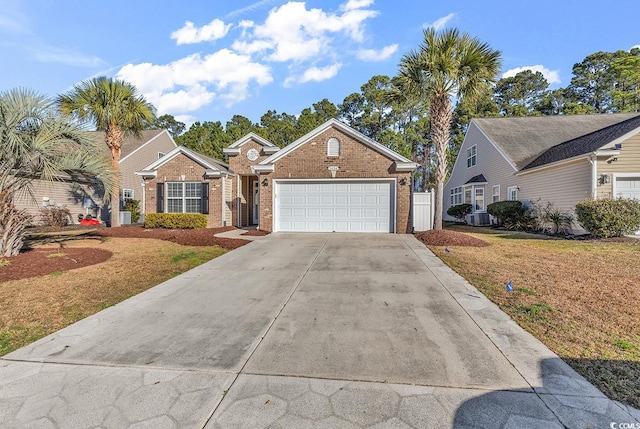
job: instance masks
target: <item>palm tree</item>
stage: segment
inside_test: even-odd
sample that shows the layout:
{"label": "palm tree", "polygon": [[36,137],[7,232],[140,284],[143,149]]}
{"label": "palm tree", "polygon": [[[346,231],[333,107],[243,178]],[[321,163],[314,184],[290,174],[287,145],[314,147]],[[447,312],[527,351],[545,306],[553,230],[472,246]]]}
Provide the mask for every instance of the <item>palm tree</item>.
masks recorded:
{"label": "palm tree", "polygon": [[24,89],[15,89],[0,93],[0,256],[16,256],[22,247],[25,229],[31,219],[26,210],[19,210],[14,204],[14,197],[21,195],[30,195],[33,199],[33,188],[37,180],[53,181],[59,180],[63,172],[77,180],[84,180],[96,187],[103,187],[107,198],[115,182],[108,157],[103,156],[101,148],[95,144],[90,135],[57,111],[54,101],[32,91]]}
{"label": "palm tree", "polygon": [[443,190],[446,173],[446,151],[451,135],[452,109],[452,98],[474,98],[481,94],[483,89],[495,82],[501,65],[501,55],[499,51],[491,49],[489,45],[465,33],[461,33],[456,29],[447,29],[439,33],[433,28],[424,30],[424,40],[416,51],[412,51],[402,57],[399,67],[399,72],[396,81],[402,91],[414,98],[428,101],[431,124],[431,139],[436,149],[436,200],[434,206],[434,229],[442,229]]}
{"label": "palm tree", "polygon": [[[82,120],[87,120],[93,123],[97,130],[105,132],[105,141],[112,154],[112,168],[117,174],[121,152],[123,137],[129,133],[137,137],[147,124],[155,120],[154,107],[144,99],[133,85],[124,81],[105,77],[104,76],[81,82],[73,87],[71,91],[58,97],[58,103],[62,112],[75,115]],[[119,226],[119,187],[114,187],[111,199],[111,226]]]}

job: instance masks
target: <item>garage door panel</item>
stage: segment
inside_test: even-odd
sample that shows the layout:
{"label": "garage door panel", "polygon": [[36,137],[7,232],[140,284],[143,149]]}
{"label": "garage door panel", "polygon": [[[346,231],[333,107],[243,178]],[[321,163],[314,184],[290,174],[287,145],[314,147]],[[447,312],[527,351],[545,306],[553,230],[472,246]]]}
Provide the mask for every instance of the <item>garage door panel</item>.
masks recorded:
{"label": "garage door panel", "polygon": [[326,182],[278,183],[276,206],[278,223],[277,231],[293,231],[336,232],[344,231],[365,232],[393,232],[392,199],[393,186],[391,181],[374,182],[350,182],[328,181]]}

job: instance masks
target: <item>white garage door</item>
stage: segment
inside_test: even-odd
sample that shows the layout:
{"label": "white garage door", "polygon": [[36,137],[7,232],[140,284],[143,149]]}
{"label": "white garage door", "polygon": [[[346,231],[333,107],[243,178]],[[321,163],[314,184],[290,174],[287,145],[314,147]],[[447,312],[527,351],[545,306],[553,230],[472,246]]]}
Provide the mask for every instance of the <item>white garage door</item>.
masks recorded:
{"label": "white garage door", "polygon": [[[615,193],[616,197],[620,198],[635,199],[640,200],[640,177],[617,177],[615,182],[616,188]],[[635,233],[640,235],[640,230]]]}
{"label": "white garage door", "polygon": [[277,231],[304,232],[393,232],[393,203],[394,199],[392,181],[342,181],[332,180],[313,182],[278,182],[276,189]]}
{"label": "white garage door", "polygon": [[616,177],[616,197],[621,198],[636,199],[640,200],[640,177]]}

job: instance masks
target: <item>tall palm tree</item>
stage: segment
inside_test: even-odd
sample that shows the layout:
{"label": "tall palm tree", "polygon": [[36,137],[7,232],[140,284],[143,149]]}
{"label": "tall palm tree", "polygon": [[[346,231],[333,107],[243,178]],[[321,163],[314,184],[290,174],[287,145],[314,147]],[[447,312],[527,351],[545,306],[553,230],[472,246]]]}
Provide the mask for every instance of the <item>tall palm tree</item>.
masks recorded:
{"label": "tall palm tree", "polygon": [[436,200],[434,206],[434,229],[442,229],[443,201],[443,189],[446,176],[446,151],[451,135],[452,109],[452,98],[474,98],[481,94],[483,89],[495,82],[501,66],[501,55],[499,51],[491,49],[489,45],[456,29],[448,29],[438,32],[432,28],[424,30],[424,39],[417,50],[407,53],[401,60],[396,81],[401,90],[419,99],[428,101],[431,123],[431,139],[436,149]]}
{"label": "tall palm tree", "polygon": [[[105,131],[105,142],[112,153],[112,169],[118,174],[123,139],[125,135],[130,134],[138,136],[146,124],[152,122],[155,118],[153,105],[149,104],[132,84],[120,80],[109,78],[103,76],[81,82],[73,87],[71,91],[58,97],[58,103],[62,112],[75,115],[80,119],[91,121],[98,131]],[[111,226],[119,226],[119,206],[120,200],[118,187],[114,187],[111,198]]]}
{"label": "tall palm tree", "polygon": [[107,200],[115,181],[108,157],[104,156],[100,146],[96,145],[89,134],[57,111],[54,101],[27,89],[15,89],[0,93],[0,256],[16,256],[22,247],[24,232],[30,218],[25,210],[19,210],[14,204],[14,198],[24,194],[33,196],[33,188],[37,180],[53,181],[59,180],[63,172],[78,180],[85,180],[96,187],[103,187]]}

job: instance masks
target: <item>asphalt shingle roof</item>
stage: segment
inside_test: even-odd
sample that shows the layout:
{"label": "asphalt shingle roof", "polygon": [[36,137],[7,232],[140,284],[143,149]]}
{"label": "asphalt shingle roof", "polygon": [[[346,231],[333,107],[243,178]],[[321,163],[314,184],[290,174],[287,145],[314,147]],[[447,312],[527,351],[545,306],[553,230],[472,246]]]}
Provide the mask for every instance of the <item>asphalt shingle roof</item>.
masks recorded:
{"label": "asphalt shingle roof", "polygon": [[593,132],[562,143],[551,148],[544,152],[533,161],[522,169],[528,169],[593,152],[624,135],[640,127],[640,115]]}
{"label": "asphalt shingle roof", "polygon": [[473,177],[464,184],[479,183],[486,183],[487,181],[487,180],[483,174],[481,174]]}
{"label": "asphalt shingle roof", "polygon": [[[124,136],[121,150],[121,159],[128,155],[141,146],[166,130],[160,129],[156,130],[144,130],[140,132],[140,137],[136,138],[131,135]],[[104,140],[106,134],[102,131],[92,131],[91,134],[95,140],[102,144],[105,153],[111,158],[111,153]]]}
{"label": "asphalt shingle roof", "polygon": [[527,167],[545,152],[553,147],[636,117],[640,116],[637,112],[626,114],[569,115],[531,117],[521,117],[477,118],[473,120],[480,128],[515,166],[519,171]]}

